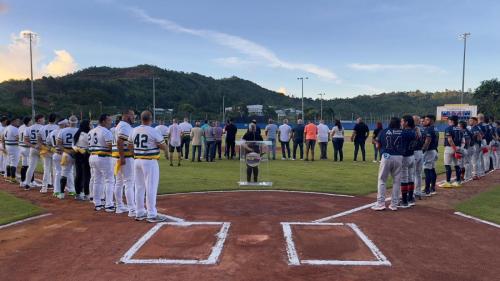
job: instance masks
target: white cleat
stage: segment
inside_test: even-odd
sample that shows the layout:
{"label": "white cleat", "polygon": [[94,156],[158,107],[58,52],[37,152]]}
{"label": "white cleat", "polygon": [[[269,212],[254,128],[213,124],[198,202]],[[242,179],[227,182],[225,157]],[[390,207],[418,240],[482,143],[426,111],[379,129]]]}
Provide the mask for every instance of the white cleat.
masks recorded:
{"label": "white cleat", "polygon": [[121,207],[117,207],[115,212],[116,214],[120,214],[129,212],[128,208],[123,206]]}
{"label": "white cleat", "polygon": [[377,203],[370,208],[373,210],[378,211],[382,211],[386,209],[386,208],[385,204],[379,204]]}

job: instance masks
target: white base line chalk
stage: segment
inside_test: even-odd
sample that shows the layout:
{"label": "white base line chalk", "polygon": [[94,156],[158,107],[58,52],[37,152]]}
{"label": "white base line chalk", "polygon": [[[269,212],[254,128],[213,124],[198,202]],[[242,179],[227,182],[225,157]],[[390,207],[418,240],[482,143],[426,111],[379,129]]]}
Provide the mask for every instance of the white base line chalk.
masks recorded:
{"label": "white base line chalk", "polygon": [[484,220],[468,215],[465,214],[460,212],[454,212],[455,215],[462,216],[462,217],[470,219],[480,223],[486,224],[497,228],[500,228],[500,225],[499,225],[495,223]]}
{"label": "white base line chalk", "polygon": [[1,225],[0,228],[1,229],[7,228],[12,226],[16,225],[30,221],[38,219],[52,215],[51,213],[47,213],[45,214],[44,214],[32,217],[17,221],[5,225]]}
{"label": "white base line chalk", "polygon": [[[376,246],[355,224],[349,223],[346,224],[342,223],[325,223],[303,222],[281,222],[286,243],[286,249],[288,257],[288,264],[291,265],[297,266],[305,264],[310,265],[328,265],[351,266],[391,266],[391,263]],[[356,260],[300,260],[293,239],[291,225],[303,225],[326,226],[344,226],[346,225],[352,229],[356,234],[370,250],[374,256],[375,260],[366,261]]]}
{"label": "white base line chalk", "polygon": [[247,192],[274,192],[293,193],[304,194],[321,195],[325,196],[342,197],[352,198],[356,196],[340,194],[329,193],[315,192],[285,190],[267,189],[263,190],[223,190],[207,191],[187,192],[183,193],[179,193],[161,194],[156,196],[161,197],[170,196],[183,195],[200,194],[221,193],[226,193]]}
{"label": "white base line chalk", "polygon": [[[313,221],[313,223],[321,223],[340,217],[352,214],[353,213],[369,208],[375,205],[377,203],[375,202],[373,203],[371,203],[355,208],[330,216]],[[390,197],[385,200],[386,202],[391,200],[391,198]]]}
{"label": "white base line chalk", "polygon": [[[212,265],[217,263],[225,242],[229,230],[230,224],[229,222],[188,222],[182,221],[180,222],[172,222],[158,223],[139,239],[123,256],[120,260],[121,263],[130,264],[159,264],[182,265]],[[164,225],[169,225],[179,227],[187,227],[195,225],[221,225],[221,229],[216,235],[217,240],[215,244],[212,248],[211,252],[208,258],[204,260],[192,259],[167,259],[163,258],[155,259],[133,259],[133,257],[140,248]]]}

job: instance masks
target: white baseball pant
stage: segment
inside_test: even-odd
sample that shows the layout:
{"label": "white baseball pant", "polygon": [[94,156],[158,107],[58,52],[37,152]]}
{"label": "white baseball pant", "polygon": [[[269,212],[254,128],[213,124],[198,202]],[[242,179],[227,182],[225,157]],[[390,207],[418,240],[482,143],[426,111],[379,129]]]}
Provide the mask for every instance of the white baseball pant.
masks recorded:
{"label": "white baseball pant", "polygon": [[414,181],[415,185],[415,189],[414,191],[415,195],[420,196],[422,193],[422,181],[423,161],[423,154],[422,150],[418,150],[414,152],[415,166],[415,177]]}
{"label": "white baseball pant", "polygon": [[52,156],[52,163],[54,179],[53,185],[54,187],[54,193],[61,193],[60,182],[62,174],[62,170],[61,161],[62,155],[55,152]]}
{"label": "white baseball pant", "polygon": [[67,179],[66,188],[69,192],[75,192],[74,177],[73,169],[74,167],[74,159],[72,155],[68,153],[64,152],[63,153],[63,157],[66,157],[66,161],[65,165],[61,165],[61,176],[66,178]]}
{"label": "white baseball pant", "polygon": [[114,207],[113,194],[114,182],[112,161],[111,157],[101,157],[97,155],[91,155],[89,161],[90,166],[91,170],[91,179],[93,182],[92,186],[93,188],[93,195],[94,205],[98,206],[102,205],[101,200],[104,189],[106,200],[105,207]]}
{"label": "white baseball pant", "polygon": [[17,167],[19,162],[20,156],[20,154],[19,147],[15,145],[8,145],[7,147],[6,145],[7,158],[6,165],[11,166]]}
{"label": "white baseball pant", "polygon": [[136,201],[136,216],[142,216],[146,214],[146,210],[144,206],[144,196],[146,196],[147,217],[152,218],[157,216],[156,202],[156,198],[159,181],[159,168],[157,160],[135,159],[134,162],[135,171],[136,187],[136,191],[135,195]]}
{"label": "white baseball pant", "polygon": [[[134,170],[134,158],[130,157],[125,158],[126,164],[121,167],[117,174],[115,178],[115,182],[114,191],[117,208],[124,207],[123,198],[123,192],[125,186],[125,195],[129,211],[135,211],[135,193]],[[115,162],[120,159],[114,158]]]}
{"label": "white baseball pant", "polygon": [[386,191],[386,185],[389,175],[393,178],[392,196],[391,201],[391,205],[397,206],[399,201],[401,184],[401,172],[403,156],[387,154],[383,153],[379,168],[378,181],[378,187],[377,202],[381,205],[385,205]]}
{"label": "white baseball pant", "polygon": [[52,153],[47,153],[42,157],[43,161],[43,181],[42,188],[46,189],[49,185],[53,185],[53,173],[52,175],[53,166]]}
{"label": "white baseball pant", "polygon": [[29,158],[28,169],[26,173],[26,177],[24,183],[23,181],[23,185],[28,185],[32,184],[31,179],[32,179],[40,157],[39,150],[34,148],[30,148],[29,154]]}
{"label": "white baseball pant", "polygon": [[[24,166],[28,166],[29,162],[29,160],[30,148],[28,147],[19,146],[20,152],[19,151],[20,155],[21,165]],[[17,168],[17,165],[16,166]]]}

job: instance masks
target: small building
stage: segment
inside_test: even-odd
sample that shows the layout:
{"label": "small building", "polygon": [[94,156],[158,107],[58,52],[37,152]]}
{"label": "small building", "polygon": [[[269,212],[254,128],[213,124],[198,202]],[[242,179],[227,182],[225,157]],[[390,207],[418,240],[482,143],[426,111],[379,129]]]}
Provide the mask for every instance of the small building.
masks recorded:
{"label": "small building", "polygon": [[247,105],[248,114],[251,115],[259,116],[263,116],[263,105]]}

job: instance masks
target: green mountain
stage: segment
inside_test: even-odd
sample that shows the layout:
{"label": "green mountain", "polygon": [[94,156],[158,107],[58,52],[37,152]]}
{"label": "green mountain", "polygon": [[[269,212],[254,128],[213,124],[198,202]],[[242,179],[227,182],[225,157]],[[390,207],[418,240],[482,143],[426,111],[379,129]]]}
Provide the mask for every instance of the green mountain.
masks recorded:
{"label": "green mountain", "polygon": [[[192,118],[215,118],[220,119],[222,110],[222,99],[224,95],[226,107],[233,107],[233,111],[226,114],[232,117],[246,117],[247,113],[245,106],[251,104],[263,104],[265,117],[276,117],[275,109],[295,108],[300,109],[301,99],[291,97],[263,88],[252,82],[235,77],[216,79],[195,73],[189,73],[167,70],[148,65],[140,65],[135,67],[123,68],[101,67],[91,67],[59,78],[45,77],[35,80],[35,99],[37,112],[47,113],[54,111],[63,115],[72,113],[85,116],[92,114],[95,118],[100,112],[117,113],[124,108],[132,108],[139,111],[147,108],[152,109],[152,101],[153,76],[157,78],[155,82],[156,94],[156,108],[173,109],[173,115],[180,117],[191,115]],[[353,98],[341,98],[323,101],[324,115],[330,120],[333,116],[348,119],[357,116],[384,118],[384,115],[410,113],[422,114],[435,112],[436,106],[459,101],[460,92],[448,91],[436,93],[423,93],[416,91],[412,92],[386,93],[378,95],[364,95]],[[31,114],[30,80],[10,80],[0,83],[0,112],[15,114]],[[305,102],[306,119],[320,115],[320,100],[307,98]],[[471,102],[472,94],[465,94],[465,102]]]}

